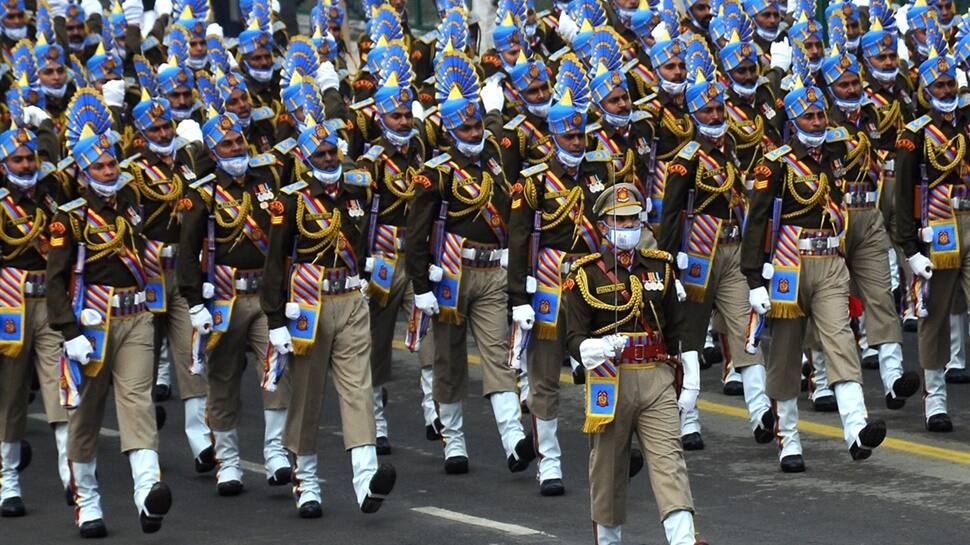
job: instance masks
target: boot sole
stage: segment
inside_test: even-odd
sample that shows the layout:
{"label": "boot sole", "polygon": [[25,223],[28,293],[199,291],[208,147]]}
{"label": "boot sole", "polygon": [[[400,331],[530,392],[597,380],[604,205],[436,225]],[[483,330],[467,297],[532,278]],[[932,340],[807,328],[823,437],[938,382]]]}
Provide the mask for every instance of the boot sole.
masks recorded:
{"label": "boot sole", "polygon": [[382,505],[384,498],[392,491],[396,481],[396,470],[391,464],[382,464],[372,478],[369,485],[370,493],[364,500],[361,506],[361,512],[369,514],[374,513],[378,511]]}
{"label": "boot sole", "polygon": [[918,390],[921,384],[920,380],[917,374],[913,372],[906,372],[898,379],[893,383],[893,391],[897,399],[902,398],[907,398],[915,394]]}
{"label": "boot sole", "polygon": [[152,488],[145,500],[144,506],[147,513],[151,516],[165,516],[169,511],[172,504],[172,495],[169,486],[163,482],[158,482]]}
{"label": "boot sole", "polygon": [[766,444],[772,442],[775,436],[774,434],[775,418],[773,413],[770,409],[765,411],[761,418],[761,424],[754,432],[755,441],[759,444]]}

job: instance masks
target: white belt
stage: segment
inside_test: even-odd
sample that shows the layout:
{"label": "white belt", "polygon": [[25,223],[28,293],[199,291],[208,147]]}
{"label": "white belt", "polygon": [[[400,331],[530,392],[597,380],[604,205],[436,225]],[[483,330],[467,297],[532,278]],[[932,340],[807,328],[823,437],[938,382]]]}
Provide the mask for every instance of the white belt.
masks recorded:
{"label": "white belt", "polygon": [[798,249],[804,251],[812,251],[827,250],[839,248],[841,239],[840,237],[830,236],[828,237],[823,237],[803,238],[798,240]]}
{"label": "white belt", "polygon": [[113,295],[111,302],[113,308],[120,308],[123,306],[132,306],[141,304],[146,302],[146,296],[144,291],[140,291],[131,295],[125,294],[125,298],[130,300],[122,301],[122,296],[117,294]]}
{"label": "white belt", "polygon": [[24,284],[24,296],[42,296],[46,294],[46,286],[42,284],[26,281]]}
{"label": "white belt", "polygon": [[854,193],[850,192],[845,193],[844,198],[845,204],[850,206],[855,205],[872,204],[876,204],[878,200],[878,194],[874,191],[868,191],[864,192],[858,192]]}
{"label": "white belt", "polygon": [[339,281],[332,282],[328,279],[324,279],[321,285],[322,291],[326,293],[344,291],[348,291],[359,288],[361,284],[358,274],[353,276],[349,276]]}
{"label": "white belt", "polygon": [[894,160],[895,159],[890,159],[883,162],[883,170],[884,172],[893,173],[895,169]]}
{"label": "white belt", "polygon": [[255,290],[261,287],[261,283],[260,279],[252,278],[241,277],[235,279],[234,283],[236,290],[248,291]]}
{"label": "white belt", "polygon": [[507,253],[507,249],[487,249],[461,248],[461,257],[466,260],[491,262],[496,261],[501,261]]}
{"label": "white belt", "polygon": [[955,197],[950,199],[951,206],[953,210],[958,211],[965,211],[970,210],[970,199],[964,198]]}
{"label": "white belt", "polygon": [[177,247],[173,245],[164,245],[159,252],[159,256],[162,258],[172,258],[176,256],[177,251]]}

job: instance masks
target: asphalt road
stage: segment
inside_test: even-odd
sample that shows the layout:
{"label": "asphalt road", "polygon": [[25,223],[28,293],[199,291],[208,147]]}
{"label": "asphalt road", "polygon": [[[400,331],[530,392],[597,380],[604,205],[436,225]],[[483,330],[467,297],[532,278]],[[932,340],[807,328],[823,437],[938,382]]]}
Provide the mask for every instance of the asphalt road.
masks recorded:
{"label": "asphalt road", "polygon": [[[471,462],[470,475],[448,477],[443,473],[440,443],[426,441],[419,404],[417,358],[399,349],[395,354],[396,378],[390,385],[389,415],[393,453],[381,459],[395,464],[399,476],[394,492],[377,515],[360,514],[352,492],[349,455],[343,451],[335,395],[329,387],[321,435],[320,476],[323,480],[324,517],[316,520],[299,520],[289,487],[268,487],[261,471],[262,419],[254,373],[246,373],[247,402],[241,432],[243,458],[248,461],[244,495],[233,498],[217,497],[214,474],[196,475],[181,428],[181,404],[174,399],[165,403],[170,419],[161,434],[163,476],[173,489],[174,505],[159,534],[142,535],[131,499],[131,480],[127,460],[120,454],[112,403],[105,421],[98,461],[106,521],[112,543],[219,544],[254,543],[391,545],[586,544],[591,542],[586,467],[587,441],[582,432],[582,390],[565,384],[560,428],[567,495],[557,498],[540,497],[533,471],[509,474],[490,409],[485,399],[476,396],[466,401],[465,423]],[[843,444],[837,414],[815,414],[806,398],[800,405],[807,472],[796,476],[779,473],[774,445],[756,445],[748,431],[741,399],[722,395],[717,367],[702,372],[701,414],[707,449],[687,454],[699,531],[712,545],[779,543],[799,545],[892,544],[962,545],[970,542],[970,517],[967,505],[970,487],[970,386],[950,386],[950,406],[957,431],[944,436],[925,433],[918,398],[898,412],[884,409],[877,371],[865,371],[869,416],[886,419],[890,437],[868,462],[852,462]],[[34,401],[27,439],[34,445],[34,462],[22,477],[28,517],[0,520],[0,544],[77,543],[72,509],[65,505],[54,465],[53,438],[44,422],[39,402]],[[628,544],[665,543],[645,471],[631,482],[624,538]],[[916,369],[914,334],[905,334],[906,366]],[[471,392],[481,391],[481,371],[473,365]]]}

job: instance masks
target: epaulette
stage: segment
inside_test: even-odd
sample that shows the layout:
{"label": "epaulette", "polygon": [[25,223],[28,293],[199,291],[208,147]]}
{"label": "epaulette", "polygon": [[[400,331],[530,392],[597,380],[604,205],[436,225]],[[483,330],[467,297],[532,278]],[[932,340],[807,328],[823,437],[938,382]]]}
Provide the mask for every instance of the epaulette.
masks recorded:
{"label": "epaulette", "polygon": [[252,157],[249,162],[249,166],[255,168],[268,166],[277,164],[277,159],[271,154],[267,153],[263,153]]}
{"label": "epaulette", "polygon": [[141,48],[143,52],[147,51],[160,45],[160,43],[157,38],[150,34],[147,38],[142,41]]}
{"label": "epaulette", "polygon": [[272,118],[274,114],[272,109],[268,107],[260,107],[252,110],[251,115],[251,119],[255,121],[260,121]]}
{"label": "epaulette", "polygon": [[843,127],[838,127],[836,128],[828,128],[826,132],[825,139],[826,143],[831,143],[844,141],[849,139],[849,135],[847,130]]}
{"label": "epaulette", "polygon": [[71,156],[67,156],[57,163],[57,169],[63,171],[68,167],[74,162],[74,158]]}
{"label": "epaulette", "polygon": [[175,141],[175,145],[177,150],[181,149],[190,144],[191,142],[187,139],[182,137],[176,136]]}
{"label": "epaulette", "polygon": [[596,150],[594,151],[590,151],[585,154],[585,160],[589,162],[604,162],[612,160],[611,154],[605,150]]}
{"label": "epaulette", "polygon": [[197,180],[190,184],[190,188],[197,190],[203,186],[207,184],[216,178],[216,173],[211,173],[204,177]]}
{"label": "epaulette", "polygon": [[350,105],[350,108],[354,110],[359,110],[364,108],[374,103],[374,99],[372,97],[361,101],[356,102]]}
{"label": "epaulette", "polygon": [[541,19],[541,18],[551,14],[551,10],[549,9],[545,9],[547,10],[543,10],[536,13],[536,17],[537,19]]}
{"label": "epaulette", "polygon": [[1,76],[7,73],[10,69],[9,65],[5,63],[4,64],[0,64],[0,76]]}
{"label": "epaulette", "polygon": [[69,213],[73,211],[86,204],[85,198],[81,197],[73,200],[59,206],[58,210],[65,213]]}
{"label": "epaulette", "polygon": [[641,98],[634,102],[634,106],[641,107],[649,104],[648,103],[656,98],[656,93],[651,93]]}
{"label": "epaulette", "polygon": [[371,161],[377,161],[377,160],[383,152],[384,150],[383,146],[379,145],[371,145],[367,152],[361,155],[360,159],[365,159]]}
{"label": "epaulette", "polygon": [[432,87],[435,85],[436,79],[434,75],[432,75],[423,82],[425,85],[432,86]]}
{"label": "epaulette", "polygon": [[284,155],[289,153],[297,146],[297,142],[294,138],[290,137],[276,144],[273,148]]}
{"label": "epaulette", "polygon": [[56,167],[52,163],[48,162],[42,162],[39,167],[38,172],[38,179],[41,179],[47,176],[56,170]]}
{"label": "epaulette", "polygon": [[906,129],[912,132],[916,133],[928,124],[931,120],[930,115],[924,115],[906,124]]}
{"label": "epaulette", "polygon": [[430,45],[434,41],[438,39],[438,33],[437,29],[436,29],[422,35],[418,40],[422,42]]}
{"label": "epaulette", "polygon": [[640,62],[638,58],[633,58],[622,66],[620,69],[621,72],[626,73],[630,70],[637,66]]}
{"label": "epaulette", "polygon": [[301,180],[283,187],[282,187],[280,191],[288,195],[293,195],[300,191],[308,186],[306,181]]}
{"label": "epaulette", "polygon": [[427,120],[432,114],[437,112],[439,106],[435,105],[425,111],[425,120]]}
{"label": "epaulette", "polygon": [[651,117],[650,113],[644,110],[637,109],[631,113],[630,122],[633,123],[648,119]]}
{"label": "epaulette", "polygon": [[567,46],[565,46],[550,55],[548,58],[549,61],[554,62],[559,60],[566,54],[572,50]]}
{"label": "epaulette", "polygon": [[336,118],[334,119],[330,119],[325,122],[328,127],[333,131],[337,131],[345,129],[346,125],[343,119]]}
{"label": "epaulette", "polygon": [[506,130],[513,130],[517,128],[527,117],[523,114],[518,114],[502,126]]}
{"label": "epaulette", "polygon": [[597,252],[595,253],[589,254],[578,259],[572,264],[570,271],[572,273],[574,273],[587,264],[591,263],[601,258],[601,253]]}
{"label": "epaulette", "polygon": [[700,144],[696,141],[690,141],[684,145],[678,153],[677,157],[683,159],[687,160],[691,160],[700,148]]}
{"label": "epaulette", "polygon": [[6,198],[10,193],[8,189],[6,188],[0,187],[0,199]]}
{"label": "epaulette", "polygon": [[119,176],[118,180],[119,188],[121,188],[128,184],[134,180],[134,176],[127,172],[122,172]]}
{"label": "epaulette", "polygon": [[656,249],[641,248],[640,252],[642,256],[649,258],[661,260],[668,263],[673,263],[673,256],[669,253],[665,251]]}
{"label": "epaulette", "polygon": [[238,46],[238,37],[232,37],[224,39],[224,44],[227,51],[235,50]]}
{"label": "epaulette", "polygon": [[137,80],[133,77],[125,77],[123,79],[126,85],[126,88],[130,88],[138,85],[138,84]]}
{"label": "epaulette", "polygon": [[130,156],[124,159],[123,161],[119,162],[119,168],[129,168],[136,161],[141,157],[141,153],[135,153]]}
{"label": "epaulette", "polygon": [[776,161],[791,151],[790,145],[784,145],[769,152],[764,155],[765,158],[771,161]]}
{"label": "epaulette", "polygon": [[963,108],[970,104],[970,93],[961,93],[958,98],[958,107]]}
{"label": "epaulette", "polygon": [[365,170],[354,170],[345,172],[344,177],[345,185],[360,187],[370,187],[372,178],[369,172]]}
{"label": "epaulette", "polygon": [[523,178],[528,178],[537,174],[543,172],[548,169],[548,163],[539,163],[521,171],[520,173]]}
{"label": "epaulette", "polygon": [[601,128],[601,124],[598,122],[593,122],[595,123],[588,124],[586,127],[586,134],[589,134],[598,130]]}
{"label": "epaulette", "polygon": [[446,153],[443,153],[425,162],[424,165],[427,168],[438,168],[451,159],[450,155]]}

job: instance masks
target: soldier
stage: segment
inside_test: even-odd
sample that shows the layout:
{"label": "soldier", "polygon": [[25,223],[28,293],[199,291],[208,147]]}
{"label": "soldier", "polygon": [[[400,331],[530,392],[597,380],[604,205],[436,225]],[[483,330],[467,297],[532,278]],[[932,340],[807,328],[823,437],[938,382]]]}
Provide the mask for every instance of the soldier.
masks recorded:
{"label": "soldier", "polygon": [[938,55],[936,46],[942,42],[938,32],[926,36],[932,45],[929,58],[919,66],[919,93],[930,105],[929,112],[906,125],[897,142],[896,221],[896,237],[916,278],[911,289],[917,296],[917,309],[922,311],[918,332],[920,362],[924,372],[924,408],[927,430],[934,432],[951,432],[954,426],[947,412],[947,388],[945,378],[945,366],[950,359],[949,327],[950,311],[955,292],[962,286],[964,292],[970,292],[961,270],[962,257],[968,250],[959,242],[965,238],[959,235],[967,232],[965,211],[969,209],[962,182],[963,173],[967,167],[964,155],[967,128],[959,126],[958,104],[955,63],[943,44]]}
{"label": "soldier", "polygon": [[743,5],[746,13],[751,19],[754,24],[755,35],[753,37],[754,42],[761,51],[762,59],[770,62],[769,54],[773,43],[783,38],[786,30],[786,25],[782,20],[778,4],[775,0],[744,0]]}
{"label": "soldier", "polygon": [[191,372],[193,361],[191,349],[192,329],[188,304],[179,291],[176,275],[180,232],[180,216],[186,205],[187,186],[196,180],[195,149],[201,145],[201,132],[193,120],[181,121],[179,131],[190,137],[192,141],[177,135],[168,101],[163,98],[152,98],[148,91],[152,82],[146,80],[143,84],[143,100],[134,107],[131,116],[144,144],[135,148],[127,163],[141,197],[144,219],[142,230],[145,243],[142,259],[147,277],[146,304],[154,316],[156,343],[160,350],[164,341],[175,369],[184,409],[184,431],[194,459],[195,470],[200,473],[211,471],[215,465],[210,429],[206,423],[206,406],[207,386],[204,374]]}
{"label": "soldier", "polygon": [[143,533],[157,532],[173,501],[167,484],[159,481],[158,440],[151,396],[153,380],[153,339],[152,318],[146,307],[144,289],[146,277],[140,255],[142,218],[136,190],[128,185],[131,175],[120,171],[114,152],[119,137],[110,129],[111,117],[108,108],[93,88],[79,90],[68,112],[69,145],[83,189],[81,198],[62,205],[49,228],[51,249],[47,266],[47,303],[50,325],[66,339],[61,365],[63,401],[75,408],[69,420],[68,449],[76,506],[76,520],[82,537],[104,537],[107,533],[102,514],[98,489],[96,453],[109,388],[113,383],[122,450],[128,457],[134,483],[134,498]]}
{"label": "soldier", "polygon": [[[470,59],[460,52],[445,52],[437,62],[436,85],[442,122],[454,142],[451,154],[438,155],[425,163],[408,216],[406,240],[408,251],[407,271],[415,292],[415,306],[428,315],[441,314],[434,328],[435,350],[433,390],[443,428],[445,469],[448,474],[468,473],[468,459],[462,427],[462,399],[467,391],[468,371],[466,336],[470,327],[483,358],[484,395],[489,398],[511,472],[525,471],[535,455],[530,438],[524,435],[519,404],[515,391],[515,372],[508,367],[507,278],[501,267],[506,255],[509,188],[502,170],[499,143],[485,136],[478,102],[479,83]],[[501,109],[501,90],[496,88],[499,105],[491,95],[484,101],[488,110]]]}
{"label": "soldier", "polygon": [[[572,262],[598,249],[599,243],[592,218],[591,203],[615,181],[611,155],[604,151],[585,152],[586,115],[590,94],[583,68],[575,57],[565,57],[559,68],[555,94],[559,98],[549,110],[549,128],[555,148],[552,160],[547,164],[541,163],[524,170],[513,194],[509,244],[509,294],[513,320],[518,331],[513,331],[513,338],[531,335],[526,354],[531,378],[529,405],[532,414],[539,459],[538,478],[542,496],[562,495],[565,491],[560,460],[561,452],[557,435],[559,410],[559,374],[565,356],[565,314],[560,295],[564,278]],[[594,80],[594,99],[602,99],[607,92],[604,80],[626,82],[618,70],[609,71],[604,68]]]}
{"label": "soldier", "polygon": [[741,268],[748,280],[750,305],[757,314],[772,318],[772,339],[766,393],[775,401],[780,465],[784,472],[805,471],[797,425],[797,398],[800,392],[801,351],[808,318],[812,317],[827,363],[827,370],[837,398],[846,444],[854,461],[866,459],[885,437],[886,427],[882,420],[867,421],[862,389],[859,357],[848,322],[848,268],[837,252],[842,243],[845,215],[841,207],[846,145],[834,131],[828,135],[824,100],[820,88],[800,85],[811,76],[807,54],[798,47],[795,57],[793,89],[784,97],[792,143],[768,153],[755,169],[754,189],[742,241]]}
{"label": "soldier", "polygon": [[241,73],[244,77],[255,107],[269,107],[275,115],[280,109],[280,80],[278,71],[274,68],[273,45],[273,38],[269,32],[260,28],[254,17],[248,28],[239,35],[238,46]]}
{"label": "soldier", "polygon": [[[724,87],[714,80],[715,65],[700,44],[693,44],[688,53],[694,78],[686,92],[687,106],[697,130],[695,139],[683,147],[668,167],[667,185],[658,247],[675,257],[686,291],[685,313],[698,318],[684,325],[682,357],[686,371],[699,366],[698,352],[703,349],[709,317],[714,309],[720,314],[724,327],[719,331],[727,340],[735,369],[741,374],[751,429],[758,443],[769,443],[774,435],[774,418],[765,390],[765,368],[762,354],[757,347],[746,346],[749,311],[745,302],[747,293],[745,280],[740,271],[740,246],[746,199],[733,139],[729,137],[724,105]],[[682,413],[681,435],[685,450],[703,449],[699,416],[696,409]],[[742,54],[741,48],[734,48],[737,54]]]}
{"label": "soldier", "polygon": [[679,301],[683,289],[676,282],[671,254],[657,250],[636,249],[641,229],[639,224],[644,200],[633,184],[620,183],[604,191],[594,204],[601,249],[575,262],[565,286],[566,340],[569,353],[587,368],[586,415],[583,431],[590,434],[591,446],[589,470],[591,508],[594,525],[594,542],[598,545],[620,545],[626,515],[626,494],[631,437],[635,434],[645,449],[654,495],[669,544],[694,545],[693,503],[679,433],[678,407],[688,410],[696,401],[699,376],[697,366],[684,376],[694,382],[685,382],[678,402],[675,382],[679,363],[672,354],[680,344],[680,332],[684,319]]}
{"label": "soldier", "polygon": [[[343,178],[336,132],[325,124],[316,125],[311,115],[298,143],[307,168],[298,181],[281,189],[284,196],[271,205],[273,215],[261,305],[269,318],[269,340],[277,354],[295,353],[292,369],[293,395],[286,425],[285,446],[295,456],[294,491],[301,518],[322,517],[320,488],[317,473],[317,439],[327,373],[331,370],[340,400],[344,445],[351,455],[354,488],[361,511],[375,513],[393,487],[397,473],[389,463],[378,467],[371,390],[367,303],[363,296],[360,278],[366,241],[366,208],[370,199],[370,180],[365,176]],[[286,271],[287,256],[291,261]]]}
{"label": "soldier", "polygon": [[0,273],[6,284],[14,289],[14,306],[6,302],[0,311],[5,327],[5,340],[0,343],[0,352],[5,358],[0,367],[0,476],[0,517],[22,517],[26,512],[20,489],[19,474],[31,461],[31,445],[24,440],[31,375],[35,372],[40,380],[41,394],[48,423],[53,430],[58,457],[58,470],[69,501],[74,496],[69,490],[70,476],[67,464],[67,413],[59,402],[59,361],[63,337],[49,327],[46,307],[43,303],[47,285],[45,276],[46,260],[51,245],[45,232],[50,220],[56,213],[58,204],[65,201],[63,182],[50,163],[38,163],[36,136],[27,129],[14,127],[0,135],[0,170],[4,177],[0,190],[0,246],[4,260]]}
{"label": "soldier", "polygon": [[[180,292],[187,302],[192,325],[208,352],[206,370],[209,387],[207,406],[208,423],[213,432],[217,464],[217,491],[224,496],[238,495],[243,489],[237,428],[241,402],[240,384],[245,366],[247,348],[255,354],[256,361],[263,363],[268,345],[267,319],[259,307],[258,293],[262,285],[262,268],[268,246],[269,206],[276,194],[275,158],[268,154],[250,156],[242,127],[234,113],[216,114],[213,110],[203,129],[205,143],[217,167],[215,172],[190,184],[179,239],[179,249],[183,256],[204,255],[205,275],[196,260],[186,259],[177,261],[177,275]],[[281,441],[289,397],[289,378],[284,374],[275,391],[262,391],[265,427],[263,454],[268,485],[281,486],[290,482],[291,468]],[[254,365],[261,379],[265,379],[262,366]]]}

